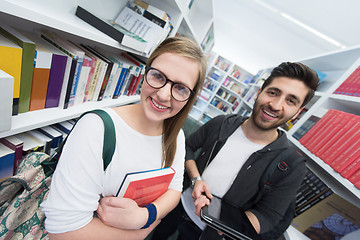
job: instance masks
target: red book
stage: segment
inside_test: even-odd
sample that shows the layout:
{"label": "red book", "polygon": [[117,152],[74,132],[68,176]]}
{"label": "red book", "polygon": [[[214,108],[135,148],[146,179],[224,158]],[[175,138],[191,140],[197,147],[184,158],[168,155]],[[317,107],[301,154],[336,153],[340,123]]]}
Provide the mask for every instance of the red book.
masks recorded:
{"label": "red book", "polygon": [[319,131],[305,146],[310,151],[315,154],[319,149],[321,147],[335,135],[336,131],[338,131],[345,122],[349,120],[350,116],[350,114],[342,112],[338,112],[334,114],[334,117],[325,124],[323,126]]}
{"label": "red book", "polygon": [[354,161],[358,158],[360,157],[359,145],[360,143],[360,132],[353,138],[353,141],[351,145],[348,149],[346,149],[335,159],[331,162],[330,166],[335,170],[338,172],[340,172],[343,170]]}
{"label": "red book", "polygon": [[[360,171],[358,171],[356,172],[349,177],[348,180],[354,184],[355,185],[357,184],[355,183],[360,183]],[[359,187],[360,185],[359,186],[355,186],[358,187],[360,189]]]}
{"label": "red book", "polygon": [[13,174],[15,175],[17,168],[17,167],[22,159],[23,156],[22,155],[24,142],[14,136],[10,136],[8,137],[2,138],[1,137],[0,142],[12,150],[15,151],[14,162]]}
{"label": "red book", "polygon": [[357,187],[359,190],[360,188],[360,180],[354,184],[356,188]]}
{"label": "red book", "polygon": [[346,123],[341,126],[338,125],[335,130],[336,131],[332,138],[325,142],[325,144],[320,147],[315,153],[315,155],[319,157],[336,142],[342,135],[351,130],[355,123],[355,121],[359,121],[351,114],[349,114],[350,118]]}
{"label": "red book", "polygon": [[360,130],[360,123],[358,120],[351,129],[344,134],[335,142],[333,146],[332,146],[321,155],[320,158],[324,160],[325,162],[329,164],[340,155],[342,151],[346,150],[350,146],[352,139]]}
{"label": "red book", "polygon": [[136,93],[136,89],[137,90],[142,78],[143,78],[145,72],[145,68],[144,66],[141,70],[136,82],[132,90],[130,95],[134,95]]}
{"label": "red book", "polygon": [[344,178],[349,179],[351,175],[353,175],[355,172],[360,171],[360,157],[359,157],[349,165],[341,172],[340,173]]}
{"label": "red book", "polygon": [[128,198],[132,199],[141,207],[146,205],[154,201],[168,190],[168,187],[175,173],[175,169],[171,168],[164,168],[146,171],[129,173],[125,175],[123,182],[121,184],[117,194],[115,195],[118,197]]}
{"label": "red book", "polygon": [[299,139],[299,141],[302,145],[306,146],[306,143],[313,138],[323,126],[328,120],[332,118],[337,110],[333,109],[330,109],[314,126],[310,129],[309,130],[304,136]]}
{"label": "red book", "polygon": [[[324,137],[325,133],[326,135],[329,129],[332,125],[334,121],[335,123],[341,119],[337,116],[339,116],[341,112],[337,110],[331,109],[309,130],[310,134],[309,138],[306,142],[302,143],[302,138],[300,139],[300,143],[301,143],[308,149],[312,152],[312,146],[315,144]],[[316,131],[310,131],[314,129]],[[307,132],[304,136],[304,138],[307,134]],[[318,123],[320,125],[317,127]],[[329,115],[331,116],[326,116]],[[316,127],[315,129],[313,128]]]}

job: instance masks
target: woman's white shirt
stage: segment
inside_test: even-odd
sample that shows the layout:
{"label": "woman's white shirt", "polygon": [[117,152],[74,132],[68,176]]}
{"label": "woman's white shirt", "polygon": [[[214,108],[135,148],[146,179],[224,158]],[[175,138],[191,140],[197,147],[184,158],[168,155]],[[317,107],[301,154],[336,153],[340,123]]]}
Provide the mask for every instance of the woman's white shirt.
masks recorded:
{"label": "woman's white shirt", "polygon": [[[61,233],[78,229],[89,223],[93,217],[93,213],[97,208],[100,195],[107,196],[115,196],[126,173],[133,172],[156,169],[161,167],[162,144],[162,136],[148,136],[141,134],[132,128],[111,109],[106,109],[112,118],[115,126],[116,136],[116,145],[114,154],[111,162],[104,173],[102,156],[104,133],[103,121],[96,114],[89,114],[80,119],[69,136],[65,145],[51,183],[51,188],[47,200],[41,204],[42,210],[46,215],[45,226],[48,232],[53,233]],[[185,137],[182,129],[177,138],[177,149],[173,165],[176,173],[168,188],[182,192],[182,185],[184,168],[185,146]]]}

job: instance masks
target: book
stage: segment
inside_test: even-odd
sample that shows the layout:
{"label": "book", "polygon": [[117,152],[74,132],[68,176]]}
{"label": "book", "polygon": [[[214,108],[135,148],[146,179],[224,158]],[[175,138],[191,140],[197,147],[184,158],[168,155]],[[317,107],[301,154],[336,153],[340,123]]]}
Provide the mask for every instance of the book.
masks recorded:
{"label": "book", "polygon": [[62,121],[64,122],[60,122],[53,125],[55,126],[59,129],[68,134],[69,134],[74,125],[74,124],[68,121]]}
{"label": "book", "polygon": [[14,151],[15,151],[14,159],[14,163],[13,174],[15,174],[17,169],[17,167],[22,159],[23,143],[24,142],[20,140],[14,136],[7,136],[9,137],[2,138],[1,137],[0,142],[6,146]]}
{"label": "book", "polygon": [[8,74],[14,78],[14,82],[12,96],[12,115],[17,115],[18,113],[19,104],[20,86],[21,75],[22,57],[23,51],[21,47],[20,47],[9,39],[4,36],[0,34],[0,69]]}
{"label": "book", "polygon": [[154,201],[168,190],[168,187],[176,171],[170,167],[168,168],[164,168],[152,170],[137,172],[127,173],[124,178],[122,182],[116,195],[118,197],[130,198],[134,200],[139,206],[144,206]]}
{"label": "book", "polygon": [[31,130],[27,132],[32,135],[34,137],[40,141],[44,144],[44,147],[43,152],[44,152],[49,155],[51,155],[52,152],[51,151],[52,139],[44,134],[38,131],[34,130]]}
{"label": "book", "polygon": [[114,94],[117,83],[119,80],[121,74],[122,68],[122,63],[116,59],[117,58],[110,56],[106,56],[113,62],[114,62],[113,70],[110,76],[110,78],[103,97],[105,99],[112,99],[112,98]]}
{"label": "book", "polygon": [[81,45],[81,46],[89,51],[96,56],[102,60],[107,64],[106,67],[104,76],[102,80],[101,81],[101,85],[99,81],[98,84],[96,86],[94,93],[94,101],[101,101],[103,98],[104,93],[106,89],[114,63],[98,51],[95,49],[89,46]]}
{"label": "book", "polygon": [[47,127],[44,127],[36,129],[38,131],[39,131],[52,139],[52,143],[51,148],[55,148],[59,147],[61,143],[63,140],[63,135],[61,133],[50,126],[45,126]]}
{"label": "book", "polygon": [[[121,27],[150,43],[151,48],[157,46],[162,40],[166,38],[169,33],[171,29],[170,23],[170,19],[167,14],[167,13],[163,11],[139,0],[134,3],[128,2],[127,4],[121,11],[114,21],[117,24]],[[152,13],[157,13],[157,16]]]}
{"label": "book", "polygon": [[144,40],[121,27],[112,20],[108,19],[104,19],[97,16],[91,13],[80,6],[78,6],[76,10],[75,15],[100,31],[117,41],[124,46],[146,54],[150,52],[151,46],[149,43]]}
{"label": "book", "polygon": [[1,181],[12,176],[13,174],[14,165],[15,151],[0,143],[0,181]]}
{"label": "book", "polygon": [[360,228],[360,209],[334,192],[329,196],[309,209],[305,212],[295,217],[291,225],[311,239],[338,239]]}
{"label": "book", "polygon": [[72,59],[69,76],[66,88],[63,107],[65,109],[73,105],[76,91],[77,84],[80,76],[83,60],[85,53],[71,44],[71,43],[64,39],[60,37],[54,33],[47,31],[41,32],[41,37],[67,55]]}
{"label": "book", "polygon": [[33,66],[33,62],[35,55],[35,43],[30,40],[23,35],[18,31],[11,27],[3,23],[0,23],[0,32],[5,36],[13,41],[17,44],[22,48],[22,54],[21,75],[19,84],[15,84],[14,91],[14,97],[19,99],[18,104],[17,101],[13,104],[14,109],[18,110],[19,113],[21,113],[29,111],[30,101],[32,86]]}
{"label": "book", "polygon": [[15,78],[0,69],[0,122],[0,132],[2,131],[6,131],[11,129],[12,122],[13,100],[14,79]]}
{"label": "book", "polygon": [[85,90],[88,83],[88,80],[91,79],[92,76],[90,74],[92,70],[92,61],[93,59],[85,55],[84,58],[81,71],[77,88],[75,95],[74,101],[74,105],[77,105],[83,103],[85,95]]}
{"label": "book", "polygon": [[115,99],[117,99],[120,95],[122,88],[129,72],[132,67],[128,64],[124,63],[122,63],[122,68],[119,79],[115,88],[114,93],[112,98]]}
{"label": "book", "polygon": [[29,111],[40,110],[45,108],[46,97],[47,93],[51,67],[53,54],[41,45],[41,44],[37,44],[35,50],[34,65],[30,100]]}
{"label": "book", "polygon": [[14,135],[14,136],[23,142],[23,149],[22,156],[26,156],[28,154],[32,152],[43,152],[44,148],[44,143],[39,140],[29,133],[28,132],[25,132]]}

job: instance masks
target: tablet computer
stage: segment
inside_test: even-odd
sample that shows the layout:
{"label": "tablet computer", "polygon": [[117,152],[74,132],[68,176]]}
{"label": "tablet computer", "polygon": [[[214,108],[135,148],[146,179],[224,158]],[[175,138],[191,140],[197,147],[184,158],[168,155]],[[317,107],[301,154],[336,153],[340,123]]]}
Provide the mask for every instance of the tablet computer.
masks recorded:
{"label": "tablet computer", "polygon": [[[201,220],[205,222],[209,226],[221,232],[227,236],[231,239],[238,240],[255,240],[260,239],[259,235],[256,232],[246,215],[244,211],[240,208],[234,206],[226,201],[214,196],[209,206],[204,206],[201,210]],[[225,208],[222,210],[227,212],[220,218],[220,212],[222,206]]]}

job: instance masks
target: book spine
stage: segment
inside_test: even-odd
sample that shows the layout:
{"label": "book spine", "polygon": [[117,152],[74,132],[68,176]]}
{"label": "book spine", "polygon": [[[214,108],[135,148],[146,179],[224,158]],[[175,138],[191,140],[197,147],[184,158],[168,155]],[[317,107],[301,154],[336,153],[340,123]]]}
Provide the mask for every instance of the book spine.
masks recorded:
{"label": "book spine", "polygon": [[107,86],[109,81],[110,75],[112,71],[113,65],[112,61],[111,63],[108,64],[103,82],[101,86],[97,100],[97,101],[101,101],[102,100]]}
{"label": "book spine", "polygon": [[47,92],[46,97],[45,108],[47,108],[58,107],[62,88],[62,86],[66,69],[67,58],[68,57],[55,54],[53,54],[50,72],[49,79],[49,83]]}

